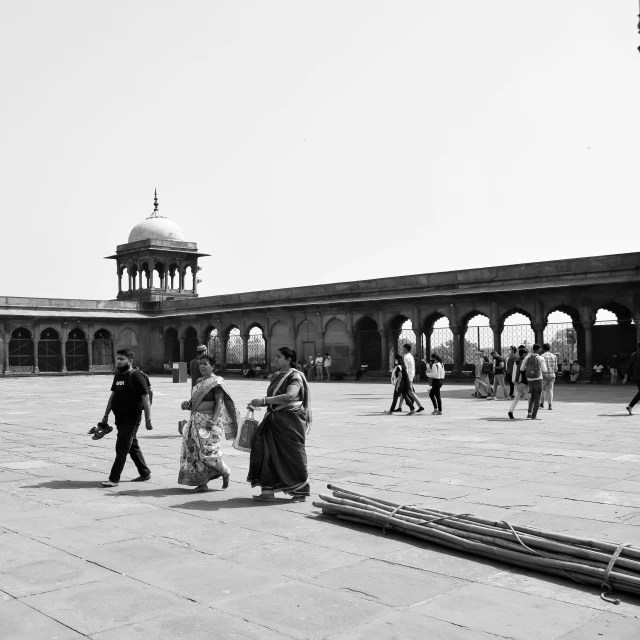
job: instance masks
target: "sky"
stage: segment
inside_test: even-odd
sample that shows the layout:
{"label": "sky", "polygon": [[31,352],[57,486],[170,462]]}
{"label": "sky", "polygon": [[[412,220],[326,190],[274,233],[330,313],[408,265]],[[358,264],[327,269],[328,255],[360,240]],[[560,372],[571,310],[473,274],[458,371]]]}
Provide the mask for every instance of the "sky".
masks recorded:
{"label": "sky", "polygon": [[200,295],[207,295],[637,251],[640,108],[638,4],[635,0],[539,0],[535,3],[506,0],[317,0],[221,1],[113,0],[109,2],[0,0],[3,18],[0,24],[0,141],[2,260],[0,295],[100,299],[113,299],[117,292],[115,262],[102,260],[127,240],[130,229],[153,212],[153,190],[157,188],[161,213],[179,225],[187,238],[213,257],[202,259]]}

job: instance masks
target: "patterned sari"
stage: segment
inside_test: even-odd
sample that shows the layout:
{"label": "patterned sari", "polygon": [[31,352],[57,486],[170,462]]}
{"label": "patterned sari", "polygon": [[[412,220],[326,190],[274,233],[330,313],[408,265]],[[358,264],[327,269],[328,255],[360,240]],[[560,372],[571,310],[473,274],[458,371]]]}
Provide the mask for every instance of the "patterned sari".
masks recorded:
{"label": "patterned sari", "polygon": [[311,412],[308,386],[304,375],[294,369],[276,373],[271,380],[267,393],[267,397],[283,394],[289,385],[296,384],[299,388],[297,399],[287,405],[269,405],[267,412],[257,431],[256,438],[250,453],[250,463],[247,480],[253,487],[260,486],[265,493],[283,492],[293,496],[310,496],[310,487],[308,481],[305,441],[311,425]]}
{"label": "patterned sari", "polygon": [[[201,380],[193,387],[191,399],[189,403],[191,411],[190,419],[183,429],[183,435],[178,483],[190,486],[205,485],[208,481],[228,474],[229,470],[222,457],[220,447],[223,436],[227,439],[233,439],[237,433],[238,423],[238,413],[221,377],[214,376]],[[223,390],[223,406],[215,423],[211,423],[211,414],[198,412],[198,409],[205,397],[218,386]]]}
{"label": "patterned sari", "polygon": [[475,373],[475,391],[478,397],[488,397],[493,395],[493,393],[488,373],[482,373],[483,364],[487,361],[483,358],[480,358],[476,364]]}

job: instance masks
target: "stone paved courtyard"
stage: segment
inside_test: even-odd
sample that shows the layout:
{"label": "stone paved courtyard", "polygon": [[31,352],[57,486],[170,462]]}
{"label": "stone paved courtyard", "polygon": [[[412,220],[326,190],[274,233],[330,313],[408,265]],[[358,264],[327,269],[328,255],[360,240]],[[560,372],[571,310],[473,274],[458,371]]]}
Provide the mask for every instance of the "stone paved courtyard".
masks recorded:
{"label": "stone paved courtyard", "polygon": [[[118,489],[100,489],[113,459],[114,434],[95,442],[86,433],[103,414],[111,379],[107,377],[0,379],[0,639],[5,640],[122,640],[335,638],[341,640],[491,639],[546,640],[637,639],[640,635],[640,599],[622,594],[619,607],[601,600],[598,590],[486,561],[364,527],[348,526],[320,515],[311,504],[255,504],[245,479],[249,456],[223,445],[232,472],[232,485],[226,492],[214,481],[208,494],[193,494],[176,484],[180,442],[176,424],[183,416],[179,401],[188,398],[188,385],[172,384],[168,378],[154,378],[153,432],[141,431],[141,445],[154,476],[147,484],[130,484],[136,469],[129,461]],[[388,383],[312,383],[315,425],[307,444],[313,495],[326,491],[327,482],[356,487],[397,502],[417,503],[640,546],[640,416],[628,417],[624,409],[633,387],[558,385],[553,412],[543,411],[539,422],[526,422],[524,405],[518,407],[516,422],[506,419],[507,403],[474,400],[469,385],[444,386],[445,416],[417,415],[382,415],[390,400]],[[230,390],[239,407],[266,391],[266,381],[230,380]],[[419,394],[427,407],[426,387],[419,386]]]}

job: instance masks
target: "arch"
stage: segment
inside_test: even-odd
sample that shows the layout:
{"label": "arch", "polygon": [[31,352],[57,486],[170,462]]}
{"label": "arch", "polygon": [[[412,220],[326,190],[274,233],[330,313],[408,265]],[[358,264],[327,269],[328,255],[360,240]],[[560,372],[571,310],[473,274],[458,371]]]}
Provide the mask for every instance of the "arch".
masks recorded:
{"label": "arch", "polygon": [[280,319],[272,325],[270,334],[271,342],[276,349],[282,347],[287,346],[292,347],[293,343],[289,325]]}
{"label": "arch", "polygon": [[[176,290],[175,285],[178,284],[178,289],[180,285],[179,281],[180,279],[180,272],[179,265],[176,261],[172,261],[169,266],[168,272],[169,284],[169,290]],[[176,283],[176,277],[175,279],[176,273],[178,276],[178,282]]]}
{"label": "arch", "polygon": [[382,367],[382,357],[381,338],[377,322],[372,318],[365,315],[356,322],[355,329],[355,360],[356,368],[360,369],[362,365],[367,365],[368,370],[380,370]]}
{"label": "arch", "polygon": [[[150,271],[149,263],[146,261],[140,265],[140,271],[143,276],[143,280],[141,288],[150,288],[150,284],[151,280],[150,274],[151,270]],[[145,280],[146,277],[146,282]]]}
{"label": "arch", "polygon": [[485,313],[474,310],[464,316],[462,326],[465,327],[464,340],[464,353],[463,351],[464,364],[470,364],[477,360],[476,355],[478,351],[488,352],[494,349],[494,338],[493,331],[489,325],[489,318]]}
{"label": "arch", "polygon": [[210,326],[206,329],[203,344],[207,345],[207,351],[215,360],[217,364],[221,364],[221,343],[217,327]]}
{"label": "arch", "polygon": [[184,359],[187,363],[187,367],[190,375],[190,362],[197,357],[197,349],[199,345],[199,341],[197,329],[192,326],[186,328],[184,335]]}
{"label": "arch", "polygon": [[432,313],[423,319],[422,351],[425,357],[429,357],[431,353],[437,353],[442,360],[443,364],[453,364],[454,360],[454,336],[451,330],[449,317],[443,313],[437,311]]}
{"label": "arch", "polygon": [[37,347],[38,355],[38,367],[41,372],[62,372],[62,367],[61,344],[59,332],[51,327],[47,327],[41,331]]}
{"label": "arch", "polygon": [[240,330],[237,326],[233,325],[226,332],[227,337],[226,342],[226,359],[225,366],[232,369],[238,369],[241,367],[243,360],[243,339],[241,335]]}
{"label": "arch", "polygon": [[24,327],[18,327],[11,332],[11,337],[9,343],[9,367],[11,371],[28,372],[33,372],[35,362],[34,353],[34,345],[31,331]]}
{"label": "arch", "polygon": [[[515,306],[517,307],[512,307],[500,315],[498,323],[501,330],[505,325],[506,321],[513,316],[522,315],[528,320],[530,324],[533,323],[534,318],[531,312],[524,308],[519,307]],[[516,323],[508,323],[507,326],[514,324],[524,324],[521,322]]]}
{"label": "arch", "polygon": [[164,333],[165,355],[165,362],[170,365],[174,362],[180,362],[180,342],[178,336],[178,330],[174,327],[168,327]]}
{"label": "arch", "polygon": [[551,309],[545,316],[546,324],[543,333],[543,342],[549,344],[553,353],[557,356],[559,366],[566,361],[567,363],[580,360],[584,352],[584,338],[582,325],[580,321],[580,315],[578,309],[562,304]]}
{"label": "arch", "polygon": [[315,358],[317,355],[317,342],[318,328],[316,322],[308,319],[304,319],[298,324],[297,331],[297,340],[299,347],[296,351],[297,351],[299,361],[309,362],[309,358]]}
{"label": "arch", "polygon": [[69,331],[65,347],[65,360],[67,371],[89,371],[88,346],[85,333],[81,328],[77,327]]}
{"label": "arch", "polygon": [[247,358],[249,363],[255,365],[264,366],[266,363],[266,344],[262,327],[258,323],[253,323],[248,330],[247,349]]}
{"label": "arch", "polygon": [[325,325],[325,331],[324,342],[325,352],[329,354],[331,358],[331,371],[337,373],[345,373],[349,367],[349,361],[350,341],[345,322],[341,319],[334,317]]}
{"label": "arch", "polygon": [[536,342],[535,333],[532,327],[532,318],[530,314],[524,310],[516,308],[507,312],[500,318],[502,355],[505,359],[509,355],[511,346],[518,346],[522,344],[529,348]]}
{"label": "arch", "polygon": [[[622,362],[626,362],[630,356],[637,348],[637,338],[636,327],[632,319],[631,311],[622,304],[611,301],[599,307],[595,317],[596,321],[592,330],[592,361],[604,364],[616,353]],[[610,317],[614,315],[615,321]],[[605,314],[600,313],[604,310]]]}
{"label": "arch", "polygon": [[113,370],[114,366],[114,357],[113,342],[111,332],[103,328],[101,328],[94,333],[94,338],[92,348],[92,353],[93,367],[94,371],[106,371]]}

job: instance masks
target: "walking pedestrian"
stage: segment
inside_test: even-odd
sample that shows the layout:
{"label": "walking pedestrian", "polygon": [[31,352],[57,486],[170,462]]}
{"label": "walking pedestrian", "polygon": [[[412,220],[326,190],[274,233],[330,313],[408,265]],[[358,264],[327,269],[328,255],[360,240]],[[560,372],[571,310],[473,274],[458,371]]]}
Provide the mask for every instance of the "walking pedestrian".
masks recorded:
{"label": "walking pedestrian", "polygon": [[394,368],[391,377],[391,382],[394,386],[394,392],[392,404],[390,410],[386,413],[391,414],[396,411],[395,406],[399,398],[403,397],[410,409],[409,414],[415,414],[412,398],[408,394],[408,390],[410,386],[408,376],[403,357],[399,354],[395,354],[394,359]]}
{"label": "walking pedestrian", "polygon": [[437,353],[432,353],[430,358],[431,364],[426,371],[426,375],[431,379],[431,389],[429,395],[434,408],[432,415],[442,415],[442,411],[441,388],[443,384],[445,376],[445,371],[440,357]]}
{"label": "walking pedestrian", "polygon": [[197,354],[196,358],[192,359],[189,364],[189,370],[191,378],[191,388],[193,389],[196,384],[201,376],[200,369],[200,359],[202,356],[207,354],[207,347],[204,345],[199,345],[197,348]]}
{"label": "walking pedestrian", "polygon": [[518,357],[517,353],[518,351],[515,346],[510,346],[510,352],[507,358],[505,370],[505,383],[509,383],[509,396],[512,400],[514,397],[514,382],[512,374],[513,370],[513,366]]}
{"label": "walking pedestrian", "polygon": [[543,375],[542,392],[542,397],[540,405],[540,408],[544,408],[544,403],[547,403],[548,410],[552,410],[553,396],[556,373],[558,371],[557,358],[551,351],[551,346],[547,343],[543,343],[543,356],[547,369],[547,373]]}
{"label": "walking pedestrian", "polygon": [[494,350],[490,353],[493,359],[493,368],[494,376],[493,389],[494,399],[498,400],[497,395],[498,385],[502,389],[504,398],[506,401],[509,397],[505,383],[505,359]]}
{"label": "walking pedestrian", "polygon": [[619,358],[617,353],[614,353],[607,363],[608,368],[610,373],[610,385],[616,385],[618,380],[618,376]]}
{"label": "walking pedestrian", "polygon": [[116,352],[116,371],[103,421],[107,423],[109,415],[113,410],[117,432],[117,437],[115,446],[116,456],[108,480],[101,483],[103,487],[117,487],[128,456],[129,454],[140,475],[132,482],[140,482],[149,480],[152,474],[146,463],[136,437],[141,420],[143,409],[145,414],[145,423],[148,430],[152,430],[149,390],[146,377],[138,370],[133,368],[134,353],[129,349],[121,349]]}
{"label": "walking pedestrian", "polygon": [[[424,411],[424,407],[420,402],[417,396],[413,382],[415,377],[416,369],[415,360],[412,353],[412,345],[408,343],[403,345],[403,360],[407,373],[409,384],[407,394],[418,407],[417,413]],[[401,397],[398,409],[395,411],[402,411],[402,406],[403,398]]]}
{"label": "walking pedestrian", "polygon": [[514,385],[514,398],[511,404],[508,414],[510,419],[515,419],[514,412],[520,400],[525,399],[529,389],[525,371],[520,370],[522,362],[529,352],[525,347],[520,347],[517,353],[517,357],[514,361],[513,367],[511,371],[512,378]]}
{"label": "walking pedestrian", "polygon": [[[633,409],[640,399],[640,359],[639,352],[637,349],[631,356],[627,365],[625,378],[635,381],[638,389],[638,391],[626,408],[630,416],[633,415]],[[638,342],[638,348],[640,351],[640,342]]]}
{"label": "walking pedestrian", "polygon": [[327,381],[330,381],[330,373],[332,362],[331,356],[327,352],[325,355],[323,367],[326,375]]}
{"label": "walking pedestrian", "polygon": [[547,373],[547,369],[545,361],[540,354],[541,348],[539,344],[535,343],[532,348],[533,353],[529,354],[525,358],[520,366],[521,370],[525,372],[528,383],[530,395],[527,419],[538,419],[537,415],[540,403],[540,399],[542,391],[542,383],[543,375]]}

